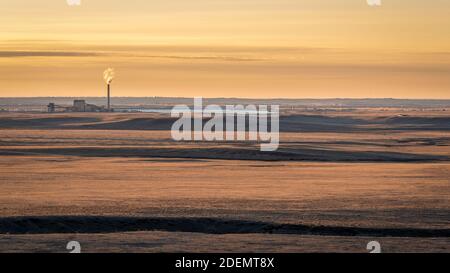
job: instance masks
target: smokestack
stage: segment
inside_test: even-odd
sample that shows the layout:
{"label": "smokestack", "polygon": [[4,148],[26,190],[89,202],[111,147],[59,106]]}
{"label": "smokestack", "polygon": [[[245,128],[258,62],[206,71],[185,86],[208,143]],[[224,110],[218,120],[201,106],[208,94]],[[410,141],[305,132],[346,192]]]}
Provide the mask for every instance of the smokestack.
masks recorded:
{"label": "smokestack", "polygon": [[107,83],[107,109],[109,113],[111,111],[110,96],[110,85],[114,78],[115,74],[113,69],[111,68],[109,68],[105,70],[103,74],[105,82]]}
{"label": "smokestack", "polygon": [[107,84],[107,109],[109,113],[111,111],[110,98],[110,84]]}

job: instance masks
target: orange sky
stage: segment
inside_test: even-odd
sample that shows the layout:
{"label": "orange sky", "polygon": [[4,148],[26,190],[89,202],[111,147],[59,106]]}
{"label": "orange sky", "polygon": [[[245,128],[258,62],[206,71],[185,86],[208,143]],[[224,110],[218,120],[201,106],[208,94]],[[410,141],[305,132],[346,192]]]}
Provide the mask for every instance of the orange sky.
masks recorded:
{"label": "orange sky", "polygon": [[365,0],[258,0],[83,0],[80,7],[69,7],[64,0],[0,0],[0,96],[101,96],[105,94],[102,73],[106,67],[115,67],[117,78],[113,84],[113,96],[287,97],[293,98],[356,97],[433,98],[450,98],[450,8],[450,0],[416,1],[384,0],[382,7],[369,7]]}

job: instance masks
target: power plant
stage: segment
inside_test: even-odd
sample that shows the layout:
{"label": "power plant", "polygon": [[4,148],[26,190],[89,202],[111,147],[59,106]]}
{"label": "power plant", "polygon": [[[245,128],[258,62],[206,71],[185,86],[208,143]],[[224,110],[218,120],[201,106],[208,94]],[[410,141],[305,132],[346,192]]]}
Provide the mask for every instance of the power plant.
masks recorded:
{"label": "power plant", "polygon": [[105,70],[103,74],[104,79],[107,85],[107,109],[109,113],[111,111],[110,96],[110,87],[115,75],[115,73],[114,69],[110,68],[109,68]]}
{"label": "power plant", "polygon": [[107,85],[107,99],[106,108],[103,106],[98,106],[93,104],[89,104],[84,100],[74,100],[73,106],[61,106],[54,103],[49,103],[47,106],[49,113],[60,112],[111,112],[115,111],[111,107],[111,84],[115,75],[115,71],[111,68],[107,68],[103,73],[103,77]]}
{"label": "power plant", "polygon": [[111,111],[110,98],[110,84],[107,84],[107,109],[109,113]]}
{"label": "power plant", "polygon": [[49,113],[60,112],[107,112],[107,108],[106,110],[104,106],[98,106],[93,104],[89,104],[84,100],[74,100],[73,102],[73,106],[63,106],[57,105],[54,103],[49,103],[47,107],[48,107],[48,111]]}

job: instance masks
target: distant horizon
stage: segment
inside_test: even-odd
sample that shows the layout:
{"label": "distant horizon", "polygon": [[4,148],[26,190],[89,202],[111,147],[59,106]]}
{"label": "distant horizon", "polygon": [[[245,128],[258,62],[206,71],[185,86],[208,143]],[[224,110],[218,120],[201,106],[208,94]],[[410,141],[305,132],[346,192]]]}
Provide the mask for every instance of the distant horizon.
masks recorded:
{"label": "distant horizon", "polygon": [[[298,97],[215,97],[193,96],[111,96],[111,98],[152,98],[175,99],[191,99],[197,97],[201,97],[205,99],[226,99],[249,100],[419,100],[442,101],[450,101],[450,97],[448,98],[410,98],[370,97],[325,97],[321,98],[303,97],[304,98]],[[103,96],[15,96],[1,96],[0,99],[28,99],[51,98],[88,98],[97,99],[106,98]]]}

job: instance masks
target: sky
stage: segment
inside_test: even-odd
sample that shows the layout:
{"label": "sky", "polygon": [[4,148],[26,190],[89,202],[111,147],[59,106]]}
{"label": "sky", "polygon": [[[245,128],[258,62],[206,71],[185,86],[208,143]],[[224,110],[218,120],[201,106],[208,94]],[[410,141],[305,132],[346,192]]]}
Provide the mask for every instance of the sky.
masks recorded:
{"label": "sky", "polygon": [[116,70],[116,78],[112,84],[112,96],[217,97],[278,98],[417,98],[450,99],[450,0],[382,0],[382,6],[369,6],[366,0],[109,0],[82,0],[81,6],[69,6],[65,0],[0,0],[0,97],[65,96],[105,96],[105,85],[101,74],[109,66]]}

